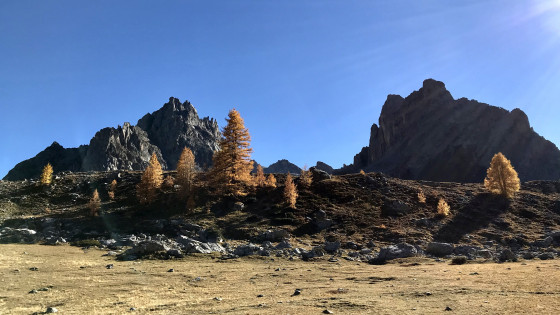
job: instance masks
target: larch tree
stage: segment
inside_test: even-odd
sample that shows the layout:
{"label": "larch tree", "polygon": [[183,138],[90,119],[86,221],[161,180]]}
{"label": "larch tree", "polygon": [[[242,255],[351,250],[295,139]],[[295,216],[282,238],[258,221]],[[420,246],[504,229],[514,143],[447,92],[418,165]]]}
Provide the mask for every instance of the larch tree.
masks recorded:
{"label": "larch tree", "polygon": [[307,165],[305,165],[301,171],[300,178],[300,182],[302,186],[306,188],[310,186],[312,182],[312,178],[311,173],[308,169]]}
{"label": "larch tree", "polygon": [[187,195],[191,193],[193,186],[196,174],[196,167],[194,154],[192,152],[189,148],[185,147],[182,152],[180,156],[179,160],[177,164],[177,183],[181,186],[183,194]]}
{"label": "larch tree", "polygon": [[289,207],[294,208],[297,200],[298,195],[297,190],[290,173],[288,173],[285,182],[284,195],[284,199],[286,203]]}
{"label": "larch tree", "polygon": [[514,194],[520,189],[520,180],[517,173],[511,164],[511,163],[501,152],[496,154],[495,154],[491,161],[490,166],[487,171],[487,175],[484,181],[484,185],[487,190],[494,194],[499,194],[507,198],[513,198]]}
{"label": "larch tree", "polygon": [[264,171],[261,165],[257,165],[257,170],[255,178],[255,182],[256,186],[261,187],[265,187],[266,185],[266,179],[264,173]]}
{"label": "larch tree", "polygon": [[141,181],[137,186],[137,196],[141,204],[146,204],[151,202],[155,199],[156,193],[158,188],[160,188],[163,182],[163,173],[162,168],[155,153],[153,153],[150,159],[149,165],[144,172],[142,176]]}
{"label": "larch tree", "polygon": [[89,200],[88,207],[90,210],[90,214],[91,216],[95,216],[99,215],[99,213],[101,202],[98,191],[99,190],[95,189],[92,195],[92,198]]}
{"label": "larch tree", "polygon": [[243,120],[237,110],[232,109],[229,113],[226,119],[227,124],[222,131],[222,138],[220,142],[220,150],[214,153],[213,160],[213,165],[210,174],[210,183],[221,193],[232,194],[236,196],[246,195],[245,189],[252,184],[252,179],[251,172],[253,168],[253,162],[250,157],[252,152],[250,145],[250,135],[247,128],[245,128]]}
{"label": "larch tree", "polygon": [[266,187],[275,188],[277,187],[277,183],[276,179],[273,174],[269,174],[266,180],[266,184],[265,182]]}
{"label": "larch tree", "polygon": [[117,185],[117,183],[116,179],[112,179],[114,180],[110,183],[108,194],[108,195],[111,200],[114,200],[115,196],[116,189]]}
{"label": "larch tree", "polygon": [[43,185],[50,185],[52,181],[52,177],[53,171],[52,165],[49,163],[47,163],[47,164],[43,169],[40,179],[40,183]]}

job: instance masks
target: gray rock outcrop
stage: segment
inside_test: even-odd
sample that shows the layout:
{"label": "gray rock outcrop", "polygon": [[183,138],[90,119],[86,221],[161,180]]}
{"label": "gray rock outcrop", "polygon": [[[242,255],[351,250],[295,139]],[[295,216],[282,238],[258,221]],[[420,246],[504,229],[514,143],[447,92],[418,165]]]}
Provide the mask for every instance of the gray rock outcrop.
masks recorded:
{"label": "gray rock outcrop", "polygon": [[46,164],[51,163],[55,173],[65,171],[77,172],[82,171],[142,170],[147,166],[152,153],[156,153],[161,164],[164,169],[175,169],[179,157],[184,147],[190,148],[195,156],[195,161],[200,168],[211,166],[213,153],[219,148],[220,132],[217,122],[213,119],[207,117],[200,119],[193,105],[187,101],[181,103],[178,99],[171,97],[168,103],[158,110],[141,118],[136,127],[127,122],[122,126],[115,128],[108,127],[97,132],[88,145],[84,145],[77,148],[64,148],[56,142],[32,158],[19,163],[5,176],[3,180],[19,180],[37,178]]}
{"label": "gray rock outcrop", "polygon": [[443,83],[432,79],[423,81],[423,87],[404,98],[398,95],[389,95],[382,109],[378,124],[372,124],[369,145],[363,148],[361,152],[355,156],[353,164],[337,171],[337,173],[356,172],[360,170],[382,172],[391,176],[407,179],[418,179],[436,181],[481,182],[484,178],[491,159],[495,153],[501,152],[512,162],[522,181],[535,180],[558,180],[560,176],[560,152],[554,144],[540,136],[532,129],[525,113],[519,109],[508,110],[464,98],[454,99]]}

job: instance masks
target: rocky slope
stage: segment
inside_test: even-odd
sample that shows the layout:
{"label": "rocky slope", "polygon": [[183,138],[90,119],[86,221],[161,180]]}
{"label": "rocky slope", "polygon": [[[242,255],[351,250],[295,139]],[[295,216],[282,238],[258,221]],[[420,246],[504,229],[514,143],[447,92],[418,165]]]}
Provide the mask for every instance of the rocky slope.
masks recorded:
{"label": "rocky slope", "polygon": [[541,179],[556,180],[560,178],[560,152],[554,144],[540,136],[532,129],[524,112],[519,109],[507,110],[464,98],[455,100],[442,82],[429,79],[424,81],[422,88],[405,98],[397,95],[389,95],[383,107],[379,120],[379,125],[375,124],[371,127],[369,146],[363,148],[361,152],[355,156],[353,164],[338,171],[339,173],[356,172],[362,169],[366,171],[378,171],[404,179],[418,179],[438,181],[482,182],[492,156],[498,152],[502,152],[511,160],[522,181]]}
{"label": "rocky slope", "polygon": [[127,122],[117,128],[105,128],[96,133],[88,145],[84,145],[77,148],[64,148],[55,142],[50,146],[32,158],[19,163],[5,176],[3,180],[18,180],[34,178],[38,177],[44,165],[50,162],[55,172],[72,171],[140,170],[146,167],[152,153],[156,153],[163,167],[174,169],[182,149],[186,146],[193,151],[198,166],[202,168],[211,165],[213,152],[218,149],[220,134],[217,122],[213,119],[207,117],[200,119],[193,105],[186,100],[183,104],[177,99],[172,97],[162,108],[141,118],[136,127]]}
{"label": "rocky slope", "polygon": [[[0,181],[0,243],[25,242],[43,242],[54,244],[68,241],[83,245],[85,240],[95,239],[95,243],[110,247],[131,246],[123,257],[144,255],[163,251],[172,256],[193,253],[221,252],[232,257],[250,255],[277,255],[306,259],[323,256],[327,253],[348,259],[377,263],[392,259],[418,255],[444,256],[463,255],[472,258],[511,260],[519,257],[549,259],[558,257],[560,249],[560,182],[546,181],[525,182],[512,201],[488,194],[481,184],[443,183],[395,179],[376,173],[346,175],[316,180],[308,187],[301,187],[295,179],[299,195],[295,210],[282,205],[285,174],[275,174],[279,187],[258,189],[236,200],[209,195],[206,188],[197,192],[196,209],[186,212],[184,200],[174,186],[163,186],[154,203],[148,206],[139,205],[135,195],[135,187],[141,176],[139,171],[60,173],[49,187],[38,186],[34,181]],[[100,217],[88,217],[87,203],[94,189],[98,190],[102,201]],[[452,207],[449,217],[438,217],[436,208],[441,197]],[[114,200],[110,199],[107,191],[113,178],[118,181]],[[417,196],[421,190],[427,199],[423,203]],[[175,177],[175,172],[167,172],[166,176]]]}

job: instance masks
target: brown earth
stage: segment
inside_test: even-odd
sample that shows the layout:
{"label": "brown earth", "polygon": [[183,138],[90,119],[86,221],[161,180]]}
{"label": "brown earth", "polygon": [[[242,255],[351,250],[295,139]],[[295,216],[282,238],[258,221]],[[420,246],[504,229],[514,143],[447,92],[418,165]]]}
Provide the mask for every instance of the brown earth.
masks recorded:
{"label": "brown earth", "polygon": [[[193,256],[177,260],[116,261],[114,257],[101,257],[106,252],[95,249],[85,250],[70,246],[56,246],[5,244],[0,246],[0,314],[25,314],[46,312],[47,307],[55,307],[62,314],[117,314],[128,313],[135,307],[134,314],[321,314],[327,309],[336,314],[442,314],[446,313],[475,314],[555,314],[560,307],[560,266],[557,261],[533,261],[500,264],[474,262],[464,265],[450,265],[448,261],[437,262],[424,258],[407,259],[380,266],[345,261],[331,262],[324,260],[307,262],[257,257],[223,261],[209,256]],[[294,295],[295,289],[300,289],[302,294]],[[108,264],[113,264],[112,269],[106,269]],[[444,311],[448,307],[453,311]]]}

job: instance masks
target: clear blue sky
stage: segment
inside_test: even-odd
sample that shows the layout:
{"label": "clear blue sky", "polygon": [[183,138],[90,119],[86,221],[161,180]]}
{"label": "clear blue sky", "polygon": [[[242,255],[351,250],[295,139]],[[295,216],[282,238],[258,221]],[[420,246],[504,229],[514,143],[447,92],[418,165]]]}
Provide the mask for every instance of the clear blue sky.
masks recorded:
{"label": "clear blue sky", "polygon": [[424,79],[433,78],[444,82],[455,98],[467,97],[511,110],[518,107],[526,112],[535,130],[558,145],[560,141],[560,1],[473,0],[469,1],[325,1],[75,1],[19,1],[0,1],[0,179],[19,161],[32,157],[56,140],[66,148],[88,143],[98,129],[128,121],[134,124],[143,115],[158,109],[172,96],[192,102],[201,116],[215,117],[222,128],[229,109],[235,107],[240,111],[253,138],[254,158],[264,166],[284,157],[300,166],[321,160],[335,167],[351,163],[354,155],[368,143],[370,125],[376,122],[387,94],[407,95],[420,87]]}

